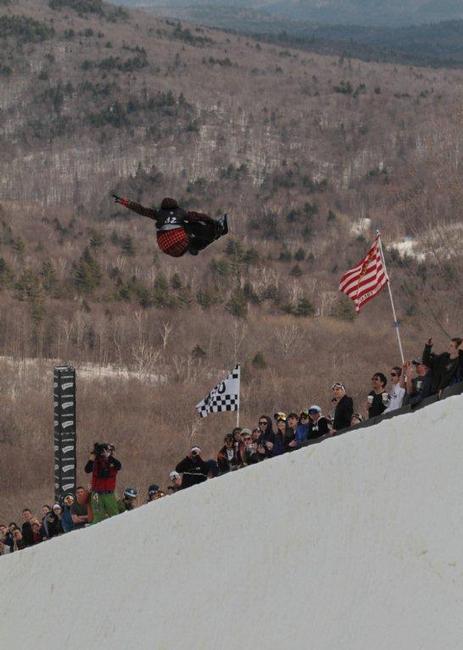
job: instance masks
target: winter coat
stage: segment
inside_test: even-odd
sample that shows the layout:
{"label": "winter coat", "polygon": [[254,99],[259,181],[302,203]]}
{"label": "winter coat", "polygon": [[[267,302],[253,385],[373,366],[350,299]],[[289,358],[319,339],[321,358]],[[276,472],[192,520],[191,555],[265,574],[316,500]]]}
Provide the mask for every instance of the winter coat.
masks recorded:
{"label": "winter coat", "polygon": [[34,544],[32,527],[30,522],[25,522],[22,526],[21,533],[22,531],[22,542],[23,540],[25,546],[31,546]]}
{"label": "winter coat", "polygon": [[97,456],[95,460],[89,460],[85,467],[85,473],[92,473],[92,492],[101,493],[108,492],[114,492],[116,485],[116,480],[117,472],[121,470],[121,463],[115,458],[111,456],[107,458],[103,456]]}
{"label": "winter coat", "polygon": [[432,352],[432,346],[425,345],[422,357],[424,363],[430,368],[432,376],[432,385],[431,390],[433,394],[445,388],[453,383],[456,383],[462,374],[463,364],[463,351],[459,350],[459,356],[455,359],[451,359],[448,352],[437,355]]}
{"label": "winter coat", "polygon": [[277,431],[274,435],[274,439],[273,456],[277,456],[283,454],[285,451],[285,447],[283,434],[279,431]]}
{"label": "winter coat", "polygon": [[408,404],[413,407],[418,405],[422,400],[432,395],[432,376],[431,371],[428,371],[425,376],[421,376],[417,377],[412,380],[412,389],[411,393],[405,396],[403,404]]}
{"label": "winter coat", "polygon": [[63,533],[63,529],[59,517],[52,512],[46,515],[43,520],[43,524],[44,533],[46,538],[50,539],[55,536],[59,535]]}
{"label": "winter coat", "polygon": [[299,447],[307,441],[308,437],[309,429],[309,425],[307,424],[303,424],[299,423],[297,426],[296,430],[296,434],[295,438],[297,442]]}
{"label": "winter coat", "polygon": [[337,431],[347,428],[351,427],[351,420],[353,413],[353,401],[351,397],[345,395],[337,402],[335,410],[333,424],[333,428]]}
{"label": "winter coat", "polygon": [[244,465],[248,465],[257,463],[260,459],[259,455],[257,451],[257,444],[253,442],[250,446],[243,445],[241,452],[242,461]]}
{"label": "winter coat", "polygon": [[176,469],[177,472],[183,475],[181,489],[184,489],[203,482],[206,481],[209,469],[208,463],[198,456],[192,457],[187,456],[177,464]]}
{"label": "winter coat", "polygon": [[217,461],[219,468],[219,472],[222,474],[238,468],[241,464],[239,456],[236,448],[234,444],[232,447],[228,447],[225,445],[218,451]]}
{"label": "winter coat", "polygon": [[265,451],[262,453],[258,452],[261,460],[272,457],[274,453],[273,447],[269,450],[266,446],[266,443],[270,442],[273,445],[275,444],[275,434],[273,430],[272,421],[269,416],[261,416],[267,420],[267,426],[264,432],[261,433],[257,441],[258,447],[262,447]]}
{"label": "winter coat", "polygon": [[326,417],[322,416],[316,422],[310,421],[309,426],[308,439],[310,440],[319,438],[329,433],[330,429],[329,427],[329,423]]}
{"label": "winter coat", "polygon": [[297,447],[290,446],[290,443],[296,440],[296,430],[289,427],[287,427],[285,432],[284,439],[284,445],[285,451],[289,452],[294,451]]}

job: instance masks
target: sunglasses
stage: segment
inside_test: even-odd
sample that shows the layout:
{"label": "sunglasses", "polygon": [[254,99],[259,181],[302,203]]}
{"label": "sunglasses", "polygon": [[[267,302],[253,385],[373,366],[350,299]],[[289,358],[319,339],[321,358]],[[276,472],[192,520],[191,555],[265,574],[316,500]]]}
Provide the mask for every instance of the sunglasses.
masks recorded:
{"label": "sunglasses", "polygon": [[259,426],[263,425],[267,425],[267,421],[259,421]]}
{"label": "sunglasses", "polygon": [[395,377],[398,376],[397,373],[391,373],[390,375],[391,377]]}

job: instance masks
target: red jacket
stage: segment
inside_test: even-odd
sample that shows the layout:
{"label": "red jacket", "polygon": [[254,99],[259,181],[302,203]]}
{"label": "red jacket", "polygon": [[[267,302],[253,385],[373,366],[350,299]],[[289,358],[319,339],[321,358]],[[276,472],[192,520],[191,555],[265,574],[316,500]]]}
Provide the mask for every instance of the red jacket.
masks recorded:
{"label": "red jacket", "polygon": [[121,463],[113,457],[106,458],[101,456],[98,456],[95,461],[89,460],[85,467],[85,473],[92,473],[92,492],[100,493],[107,492],[114,492],[116,485],[116,479],[117,473],[121,468]]}

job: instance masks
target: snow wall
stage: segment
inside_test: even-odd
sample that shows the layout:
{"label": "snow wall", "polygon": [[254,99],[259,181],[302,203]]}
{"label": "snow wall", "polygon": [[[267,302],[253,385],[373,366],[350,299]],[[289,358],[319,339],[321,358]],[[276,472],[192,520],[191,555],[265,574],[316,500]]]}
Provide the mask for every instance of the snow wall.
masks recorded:
{"label": "snow wall", "polygon": [[46,650],[226,650],[230,649],[405,650],[450,650],[463,648],[463,472],[462,397],[452,397],[415,413],[403,415],[212,481],[86,529],[0,559],[0,643],[2,648]]}

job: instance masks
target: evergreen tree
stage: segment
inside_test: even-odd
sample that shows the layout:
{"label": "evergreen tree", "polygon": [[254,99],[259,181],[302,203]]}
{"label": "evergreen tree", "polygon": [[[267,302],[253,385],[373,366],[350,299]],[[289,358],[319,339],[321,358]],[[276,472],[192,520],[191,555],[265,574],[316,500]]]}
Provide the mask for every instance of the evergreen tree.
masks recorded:
{"label": "evergreen tree", "polygon": [[86,293],[90,293],[100,285],[102,276],[100,267],[97,261],[92,256],[88,248],[86,247],[78,263],[73,265],[73,281],[78,290]]}

